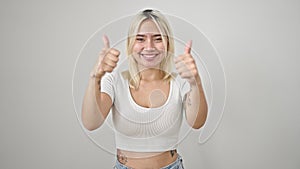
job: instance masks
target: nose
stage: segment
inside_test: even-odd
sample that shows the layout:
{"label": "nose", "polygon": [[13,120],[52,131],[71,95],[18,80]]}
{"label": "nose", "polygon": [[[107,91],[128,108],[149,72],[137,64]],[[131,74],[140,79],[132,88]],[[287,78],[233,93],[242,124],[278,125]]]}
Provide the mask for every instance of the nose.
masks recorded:
{"label": "nose", "polygon": [[148,50],[154,49],[154,40],[153,42],[152,38],[148,38],[146,41],[145,45],[145,49]]}

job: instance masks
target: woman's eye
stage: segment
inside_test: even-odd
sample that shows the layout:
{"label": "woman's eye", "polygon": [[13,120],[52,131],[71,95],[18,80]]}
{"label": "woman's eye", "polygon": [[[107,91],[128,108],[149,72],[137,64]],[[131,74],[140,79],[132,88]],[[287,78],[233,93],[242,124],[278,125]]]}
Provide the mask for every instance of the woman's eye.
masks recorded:
{"label": "woman's eye", "polygon": [[136,41],[141,42],[145,41],[144,40],[144,38],[136,38]]}
{"label": "woman's eye", "polygon": [[153,40],[156,42],[162,42],[162,38],[157,38]]}

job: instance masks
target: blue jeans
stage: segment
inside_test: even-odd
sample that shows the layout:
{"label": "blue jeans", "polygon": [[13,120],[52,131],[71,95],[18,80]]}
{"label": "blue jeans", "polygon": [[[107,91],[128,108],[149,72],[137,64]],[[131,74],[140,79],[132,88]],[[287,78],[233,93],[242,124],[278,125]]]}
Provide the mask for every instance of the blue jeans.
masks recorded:
{"label": "blue jeans", "polygon": [[[175,161],[172,163],[160,169],[184,169],[183,165],[183,161],[181,155],[180,157],[179,153],[177,158],[176,161]],[[116,165],[112,168],[115,169],[133,169],[122,164],[117,160],[116,161]]]}

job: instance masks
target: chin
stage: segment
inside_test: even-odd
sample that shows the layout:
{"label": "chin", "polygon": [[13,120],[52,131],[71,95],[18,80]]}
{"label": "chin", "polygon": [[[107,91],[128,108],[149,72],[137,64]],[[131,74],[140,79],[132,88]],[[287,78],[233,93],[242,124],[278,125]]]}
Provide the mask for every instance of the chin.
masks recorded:
{"label": "chin", "polygon": [[142,67],[149,68],[154,68],[158,69],[160,66],[161,60],[159,60],[155,61],[147,62],[149,61],[143,61],[141,64]]}
{"label": "chin", "polygon": [[140,65],[140,68],[145,69],[158,69],[161,67],[158,65],[147,64],[144,64]]}

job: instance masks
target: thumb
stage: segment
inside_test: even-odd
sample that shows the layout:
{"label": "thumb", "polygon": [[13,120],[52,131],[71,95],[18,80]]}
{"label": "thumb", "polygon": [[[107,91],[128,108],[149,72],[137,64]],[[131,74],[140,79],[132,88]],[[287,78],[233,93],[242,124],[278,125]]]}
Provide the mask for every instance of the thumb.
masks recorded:
{"label": "thumb", "polygon": [[103,35],[102,40],[103,40],[104,48],[108,49],[109,47],[110,49],[110,43],[108,37],[105,35]]}
{"label": "thumb", "polygon": [[192,45],[192,40],[190,40],[186,43],[185,50],[185,54],[190,54]]}

